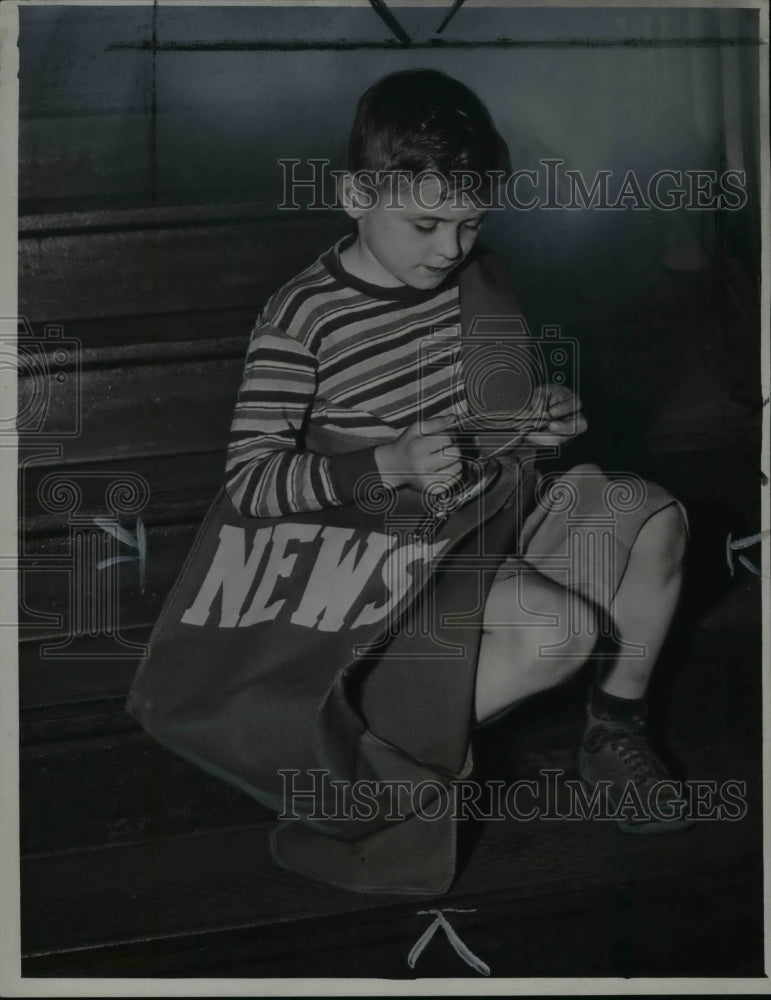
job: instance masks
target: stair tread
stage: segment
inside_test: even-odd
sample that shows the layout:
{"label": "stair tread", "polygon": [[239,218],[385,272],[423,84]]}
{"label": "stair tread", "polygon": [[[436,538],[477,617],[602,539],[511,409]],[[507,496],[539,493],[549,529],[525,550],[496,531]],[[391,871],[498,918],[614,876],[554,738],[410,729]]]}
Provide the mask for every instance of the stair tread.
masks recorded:
{"label": "stair tread", "polygon": [[[269,855],[267,823],[228,830],[214,830],[104,848],[95,848],[29,858],[22,865],[23,951],[28,955],[164,937],[215,932],[225,927],[253,927],[415,905],[398,896],[360,895],[319,885],[277,868]],[[647,837],[626,837],[604,820],[487,821],[466,867],[440,905],[454,905],[454,901],[498,893],[511,902],[574,891],[630,884],[640,886],[665,881],[669,891],[676,882],[708,879],[737,864],[752,864],[761,857],[759,807],[751,802],[748,816],[737,822],[703,821],[685,834]],[[689,771],[718,780],[750,774],[748,797],[759,797],[760,783],[751,777],[752,763],[735,759],[716,772],[706,762],[689,761]]]}

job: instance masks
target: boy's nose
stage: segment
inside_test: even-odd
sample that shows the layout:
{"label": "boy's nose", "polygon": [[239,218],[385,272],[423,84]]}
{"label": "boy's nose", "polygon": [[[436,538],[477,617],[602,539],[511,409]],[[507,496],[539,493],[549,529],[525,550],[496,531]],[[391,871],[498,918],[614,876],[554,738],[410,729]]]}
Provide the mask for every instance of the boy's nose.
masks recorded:
{"label": "boy's nose", "polygon": [[438,234],[438,241],[435,246],[438,253],[447,260],[455,260],[462,253],[458,232],[448,229]]}

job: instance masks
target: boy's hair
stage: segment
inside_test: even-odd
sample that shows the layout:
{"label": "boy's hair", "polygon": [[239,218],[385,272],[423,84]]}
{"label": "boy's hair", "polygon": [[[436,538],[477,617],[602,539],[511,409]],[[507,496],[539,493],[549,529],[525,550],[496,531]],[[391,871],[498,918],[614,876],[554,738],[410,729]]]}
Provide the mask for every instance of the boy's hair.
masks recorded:
{"label": "boy's hair", "polygon": [[491,171],[509,172],[511,167],[507,145],[496,129],[487,108],[471,90],[454,78],[434,69],[415,69],[394,73],[382,78],[365,91],[359,101],[349,141],[348,164],[350,172],[407,172],[416,176],[429,170],[449,179],[458,172],[475,172],[484,178]]}

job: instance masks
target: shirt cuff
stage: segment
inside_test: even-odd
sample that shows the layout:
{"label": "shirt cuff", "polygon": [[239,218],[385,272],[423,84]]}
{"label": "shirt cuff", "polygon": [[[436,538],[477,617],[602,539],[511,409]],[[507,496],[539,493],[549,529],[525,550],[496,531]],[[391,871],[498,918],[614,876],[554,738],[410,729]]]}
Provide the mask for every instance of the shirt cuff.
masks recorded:
{"label": "shirt cuff", "polygon": [[349,503],[355,499],[357,482],[375,476],[379,481],[380,475],[375,456],[375,446],[351,452],[327,456],[328,464],[328,470],[333,489],[341,505]]}

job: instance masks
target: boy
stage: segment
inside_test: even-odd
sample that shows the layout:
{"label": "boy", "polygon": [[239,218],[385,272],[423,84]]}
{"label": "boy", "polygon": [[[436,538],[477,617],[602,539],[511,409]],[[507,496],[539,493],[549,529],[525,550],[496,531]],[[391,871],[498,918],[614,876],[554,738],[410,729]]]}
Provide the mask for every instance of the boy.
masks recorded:
{"label": "boy", "polygon": [[[341,182],[341,205],[356,225],[356,235],[345,238],[271,297],[252,335],[234,417],[227,462],[227,490],[236,509],[249,517],[272,518],[353,504],[359,482],[374,477],[396,490],[421,492],[429,483],[443,482],[452,490],[468,470],[457,432],[470,412],[458,343],[448,336],[444,363],[426,367],[419,346],[437,329],[457,329],[460,314],[459,285],[470,262],[497,177],[510,169],[507,147],[480,101],[462,83],[431,69],[394,73],[376,83],[361,97],[349,143],[349,171]],[[573,675],[593,652],[598,615],[610,612],[620,641],[642,647],[642,655],[614,660],[590,693],[586,728],[579,754],[579,773],[589,786],[608,781],[613,802],[632,784],[643,802],[654,783],[669,776],[646,739],[644,694],[678,599],[686,529],[679,503],[650,483],[646,495],[633,513],[617,519],[613,570],[620,582],[615,589],[579,565],[568,582],[549,577],[549,555],[564,543],[564,517],[544,504],[534,506],[524,526],[517,551],[502,561],[486,597],[476,672],[473,713],[478,724]],[[529,404],[547,415],[544,423],[520,434],[516,445],[553,451],[586,429],[578,398],[564,387],[539,386]],[[609,484],[594,466],[584,466],[569,478],[584,509],[591,510]],[[632,832],[674,828],[686,824],[638,815],[619,825]],[[349,439],[349,448],[327,453],[318,443],[327,431]],[[473,190],[455,182],[460,175],[478,178]],[[543,655],[545,648],[558,646],[560,655]],[[679,805],[675,792],[669,790],[670,806]],[[565,628],[580,619],[583,629]]]}

